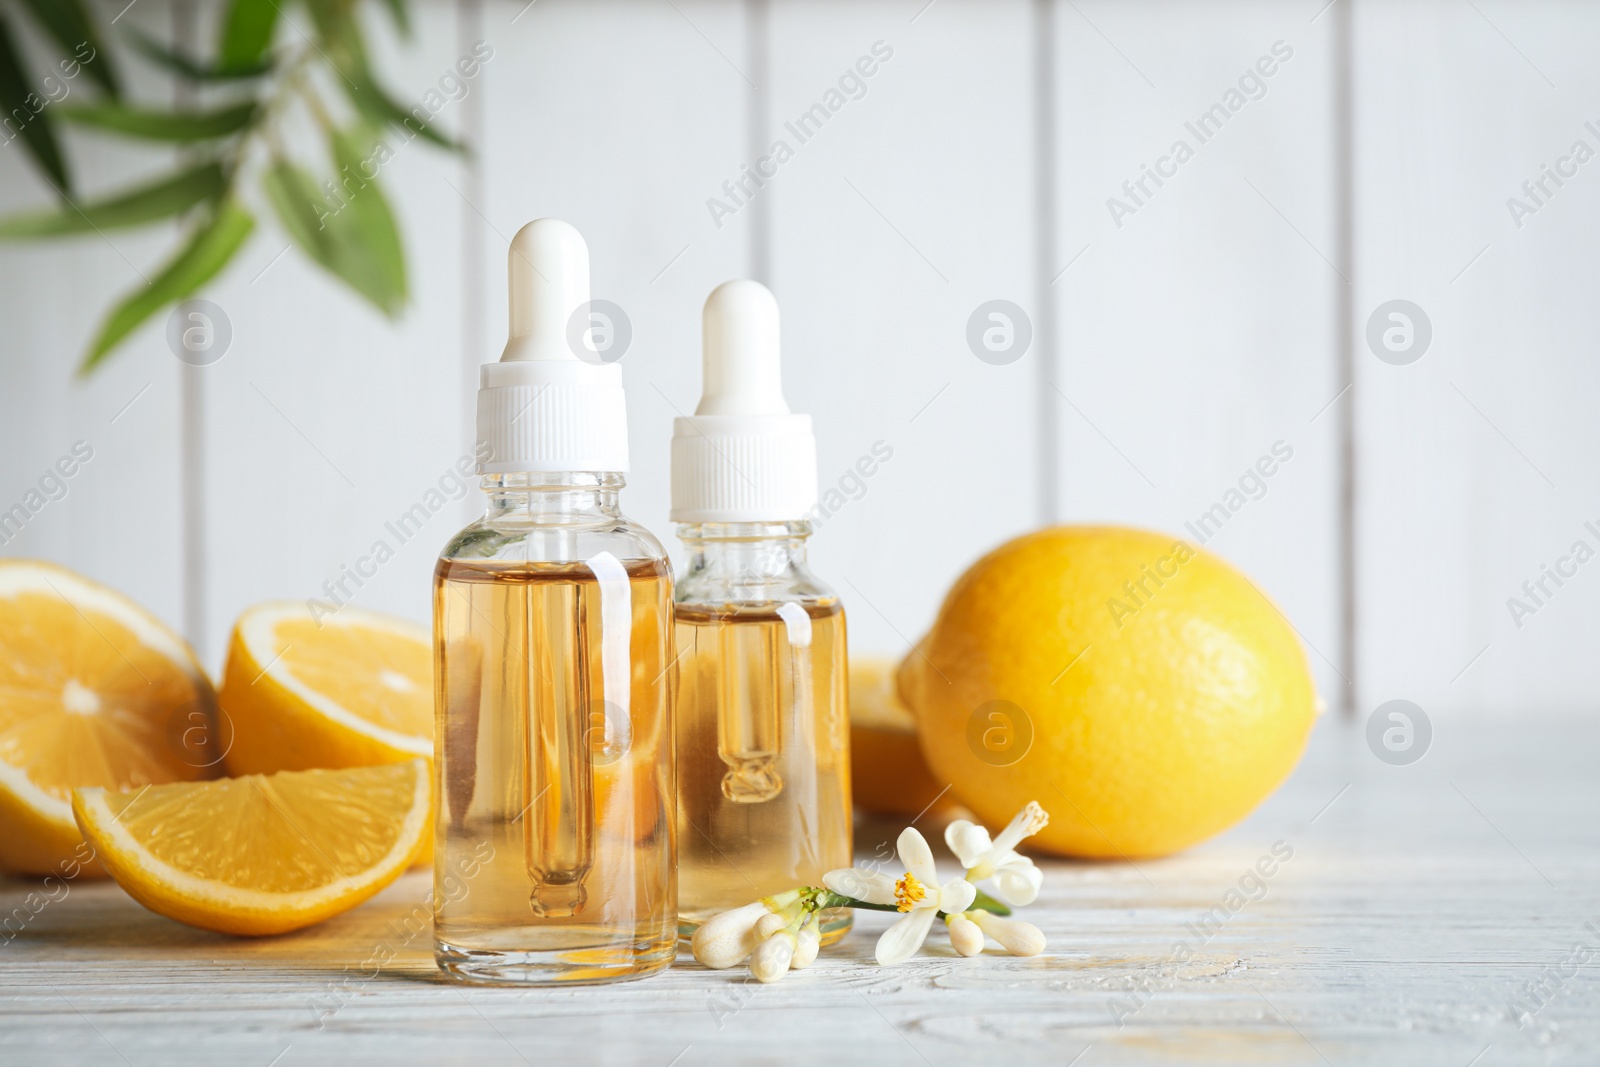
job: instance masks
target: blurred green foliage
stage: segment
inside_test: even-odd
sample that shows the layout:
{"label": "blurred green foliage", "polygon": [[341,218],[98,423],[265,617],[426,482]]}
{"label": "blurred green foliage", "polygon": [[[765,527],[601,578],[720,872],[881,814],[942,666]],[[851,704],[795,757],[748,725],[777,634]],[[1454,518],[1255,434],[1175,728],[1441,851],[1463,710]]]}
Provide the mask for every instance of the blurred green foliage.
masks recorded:
{"label": "blurred green foliage", "polygon": [[[378,169],[394,154],[385,137],[392,130],[455,150],[458,146],[430,124],[427,108],[405,108],[382,87],[372,69],[361,25],[363,7],[379,7],[405,36],[411,32],[405,0],[229,0],[210,57],[190,56],[129,28],[111,40],[82,0],[0,0],[0,139],[19,142],[60,202],[53,208],[0,219],[0,240],[52,238],[178,221],[178,247],[160,269],[110,307],[78,366],[82,375],[93,370],[144,321],[201,290],[240,251],[256,227],[241,194],[242,182],[254,182],[290,239],[309,257],[390,318],[398,315],[408,300],[407,274],[397,221],[378,183]],[[176,171],[93,200],[80,198],[60,135],[61,124],[178,147]],[[129,100],[122,71],[131,56],[156,66],[184,85],[183,99],[204,102],[182,107],[159,107]],[[314,123],[326,154],[317,161],[297,161],[283,147],[292,122]],[[59,87],[82,74],[93,88],[91,102],[67,104]],[[27,55],[22,46],[24,24],[53,54]]]}

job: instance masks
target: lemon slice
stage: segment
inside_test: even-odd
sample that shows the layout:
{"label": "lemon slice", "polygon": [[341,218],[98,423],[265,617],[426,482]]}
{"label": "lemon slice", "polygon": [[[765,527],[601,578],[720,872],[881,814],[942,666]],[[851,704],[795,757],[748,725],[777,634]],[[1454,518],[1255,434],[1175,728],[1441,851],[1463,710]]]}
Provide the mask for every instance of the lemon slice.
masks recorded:
{"label": "lemon slice", "polygon": [[69,795],[75,786],[99,786],[120,790],[158,783],[212,778],[220,765],[213,688],[189,648],[168,626],[118,593],[56,565],[30,560],[0,560],[0,869],[18,873],[61,875],[99,874],[72,818]]}
{"label": "lemon slice", "polygon": [[320,617],[300,602],[269,602],[250,608],[236,621],[218,698],[234,739],[226,761],[230,774],[272,773],[283,770],[355,767],[397,762],[433,753],[434,698],[431,638],[428,629],[395,617],[349,607]]}
{"label": "lemon slice", "polygon": [[956,806],[946,785],[935,780],[924,759],[918,742],[915,717],[899,700],[895,691],[894,662],[884,658],[851,656],[849,668],[849,712],[851,727],[851,781],[853,806],[883,815],[917,816],[931,810],[940,816]]}
{"label": "lemon slice", "polygon": [[342,770],[318,770],[148,787],[128,793],[96,788],[73,790],[72,810],[83,833],[119,884],[142,905],[164,916],[202,928],[239,935],[269,935],[298,929],[337,915],[370,898],[406,869],[429,833],[430,777],[427,761],[418,759],[404,763]]}

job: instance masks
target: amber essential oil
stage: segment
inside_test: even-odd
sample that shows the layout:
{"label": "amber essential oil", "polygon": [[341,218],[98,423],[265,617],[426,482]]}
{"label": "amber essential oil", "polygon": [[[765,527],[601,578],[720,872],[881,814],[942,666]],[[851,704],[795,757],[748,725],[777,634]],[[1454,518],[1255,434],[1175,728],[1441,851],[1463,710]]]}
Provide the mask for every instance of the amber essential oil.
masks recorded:
{"label": "amber essential oil", "polygon": [[[818,885],[826,871],[851,865],[848,734],[845,712],[845,629],[843,612],[836,599],[806,604],[678,606],[675,623],[679,676],[677,713],[679,794],[679,889],[685,933],[716,913],[795,886]],[[823,939],[836,940],[848,929],[848,911],[824,916]]]}
{"label": "amber essential oil", "polygon": [[438,776],[441,812],[436,847],[444,871],[481,860],[459,901],[438,901],[435,936],[448,963],[529,980],[553,962],[567,981],[619,977],[649,968],[673,955],[675,902],[669,891],[672,767],[667,711],[671,687],[666,633],[670,584],[663,564],[638,560],[625,567],[621,590],[610,588],[584,564],[482,563],[442,560],[435,583],[440,736],[444,741]]}

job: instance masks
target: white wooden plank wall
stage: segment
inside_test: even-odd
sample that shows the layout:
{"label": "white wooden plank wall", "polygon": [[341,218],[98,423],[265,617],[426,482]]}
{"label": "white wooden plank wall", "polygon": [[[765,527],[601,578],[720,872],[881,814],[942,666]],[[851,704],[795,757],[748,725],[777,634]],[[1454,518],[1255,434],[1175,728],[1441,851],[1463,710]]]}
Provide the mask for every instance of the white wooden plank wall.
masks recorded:
{"label": "white wooden plank wall", "polygon": [[[506,241],[530,217],[568,217],[590,241],[596,296],[623,306],[634,330],[625,366],[634,457],[626,508],[668,542],[666,448],[672,418],[698,400],[699,304],[719,281],[750,273],[772,284],[783,306],[789,400],[817,419],[822,480],[848,498],[815,539],[814,562],[848,599],[854,648],[895,655],[927,625],[949,580],[987,547],[1046,520],[1129,522],[1184,534],[1280,442],[1294,451],[1206,541],[1257,579],[1301,630],[1328,702],[1343,703],[1351,658],[1359,666],[1355,707],[1402,695],[1432,710],[1577,706],[1600,694],[1600,669],[1584,653],[1600,596],[1585,566],[1517,629],[1504,601],[1600,524],[1590,412],[1597,394],[1593,163],[1516,228],[1504,201],[1583,139],[1600,152],[1597,76],[1583,54],[1600,14],[1578,3],[1254,2],[676,0],[673,4],[433,0],[417,5],[415,40],[401,43],[375,19],[388,84],[415,100],[480,39],[494,55],[440,119],[476,142],[470,161],[410,143],[383,171],[406,237],[414,302],[400,323],[385,323],[293,252],[267,216],[250,250],[208,294],[233,320],[233,349],[200,373],[187,415],[178,365],[154,323],[85,384],[69,374],[104,305],[163,255],[164,234],[0,248],[0,507],[9,507],[80,437],[96,456],[3,552],[54,558],[123,589],[182,627],[217,666],[231,619],[253,600],[309,597],[384,540],[397,554],[357,592],[355,603],[424,619],[432,557],[477,500],[452,501],[403,545],[384,524],[419,502],[468,448],[475,370],[501,343]],[[1416,301],[1432,319],[1432,348],[1408,367],[1380,363],[1363,338],[1369,312],[1395,297]],[[968,317],[994,298],[1023,307],[1036,339],[1017,362],[993,366],[968,349]],[[1346,649],[1340,609],[1341,424],[1355,419],[1356,646]],[[88,189],[110,188],[161,165],[162,155],[94,138],[76,153]],[[43,202],[46,193],[17,151],[0,152],[0,209]],[[1343,91],[1352,106],[1351,258],[1346,259],[1335,120]],[[793,153],[744,204],[722,190],[782,140]],[[1187,128],[1233,88],[1249,98],[1204,142]],[[1126,190],[1182,139],[1194,154],[1134,199]],[[142,4],[127,16],[150,33],[171,34],[171,4]],[[184,591],[186,545],[203,547],[203,586]],[[785,124],[839,99],[823,125],[803,138]],[[848,474],[878,441],[893,454],[857,481]],[[1347,26],[1353,58],[1346,91],[1337,41]],[[736,208],[719,226],[706,205],[713,196]],[[185,417],[204,455],[183,455]],[[1239,84],[1264,56],[1273,74]],[[184,523],[186,488],[204,521]],[[1114,220],[1108,197],[1135,208]]]}
{"label": "white wooden plank wall", "polygon": [[[1591,705],[1600,689],[1600,662],[1590,653],[1600,616],[1600,567],[1583,566],[1559,588],[1548,578],[1540,607],[1520,589],[1582,541],[1600,551],[1600,539],[1583,525],[1600,517],[1595,405],[1600,396],[1600,306],[1595,299],[1600,170],[1591,160],[1560,188],[1546,181],[1545,205],[1517,228],[1506,203],[1583,141],[1599,153],[1600,83],[1586,47],[1600,29],[1600,12],[1591,5],[1410,0],[1355,8],[1356,206],[1358,319],[1386,300],[1406,298],[1424,308],[1434,326],[1431,350],[1410,366],[1387,366],[1358,349],[1360,530],[1363,606],[1360,629],[1372,701],[1404,696],[1429,708],[1465,704],[1503,708]],[[1539,610],[1516,625],[1506,601],[1515,595]]]}
{"label": "white wooden plank wall", "polygon": [[[770,137],[795,147],[772,186],[772,283],[784,310],[790,405],[818,417],[820,484],[843,500],[816,537],[816,569],[846,597],[853,648],[899,653],[929,625],[947,586],[981,552],[1037,524],[1038,440],[1034,394],[1038,348],[1006,366],[984,363],[967,347],[967,321],[979,304],[997,297],[1032,306],[1030,11],[1025,3],[948,3],[919,12],[922,5],[788,2],[772,6]],[[791,129],[847,75],[876,67],[862,89],[803,144]]]}
{"label": "white wooden plank wall", "polygon": [[[1333,20],[1301,5],[1236,2],[1193,4],[1079,2],[1058,7],[1058,278],[1050,288],[1061,317],[1055,412],[1061,421],[1061,501],[1065,518],[1138,524],[1196,539],[1248,571],[1299,628],[1326,699],[1336,706],[1344,696],[1339,629],[1336,502],[1338,410],[1327,405],[1343,386],[1336,376],[1336,198],[1330,125],[1337,74],[1331,61]],[[1200,118],[1218,105],[1229,109],[1203,127]]]}

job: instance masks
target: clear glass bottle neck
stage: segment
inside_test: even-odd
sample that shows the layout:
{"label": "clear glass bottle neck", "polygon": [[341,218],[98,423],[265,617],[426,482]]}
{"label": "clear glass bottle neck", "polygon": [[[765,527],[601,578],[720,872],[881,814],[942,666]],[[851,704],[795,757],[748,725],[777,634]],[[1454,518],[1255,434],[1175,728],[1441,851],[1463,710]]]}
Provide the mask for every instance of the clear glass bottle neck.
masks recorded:
{"label": "clear glass bottle neck", "polygon": [[767,554],[777,549],[787,553],[791,559],[803,562],[805,557],[805,544],[812,532],[811,524],[803,519],[783,522],[711,522],[678,524],[677,533],[691,553],[732,556],[757,552]]}
{"label": "clear glass bottle neck", "polygon": [[537,522],[597,521],[621,516],[619,494],[626,482],[621,472],[556,472],[552,473],[507,473],[487,474],[482,477],[482,489],[488,495],[487,519],[516,518]]}
{"label": "clear glass bottle neck", "polygon": [[716,600],[767,600],[782,590],[810,581],[806,565],[806,542],[812,532],[809,522],[800,520],[785,522],[679,524],[677,531],[689,554],[679,588],[686,596]]}

